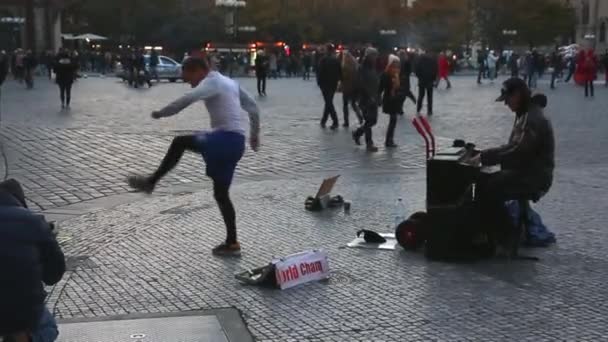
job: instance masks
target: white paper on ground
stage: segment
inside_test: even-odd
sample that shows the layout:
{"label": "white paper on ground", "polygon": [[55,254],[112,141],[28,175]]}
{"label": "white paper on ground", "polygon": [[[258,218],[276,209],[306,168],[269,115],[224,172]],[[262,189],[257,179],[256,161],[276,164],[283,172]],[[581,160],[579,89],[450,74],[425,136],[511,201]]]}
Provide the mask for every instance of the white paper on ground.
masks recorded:
{"label": "white paper on ground", "polygon": [[385,243],[379,244],[370,243],[366,243],[363,237],[358,237],[353,240],[347,244],[347,247],[354,248],[378,249],[383,250],[395,250],[398,244],[394,233],[379,233],[379,235],[383,237],[387,240]]}

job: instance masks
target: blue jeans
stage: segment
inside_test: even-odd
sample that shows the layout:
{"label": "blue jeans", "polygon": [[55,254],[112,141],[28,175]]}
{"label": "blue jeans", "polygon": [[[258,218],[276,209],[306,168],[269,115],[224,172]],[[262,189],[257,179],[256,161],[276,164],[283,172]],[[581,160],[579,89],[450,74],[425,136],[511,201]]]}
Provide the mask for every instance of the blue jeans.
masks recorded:
{"label": "blue jeans", "polygon": [[58,327],[55,319],[46,306],[43,310],[42,316],[36,330],[32,332],[31,339],[32,342],[51,342],[56,341],[59,334]]}

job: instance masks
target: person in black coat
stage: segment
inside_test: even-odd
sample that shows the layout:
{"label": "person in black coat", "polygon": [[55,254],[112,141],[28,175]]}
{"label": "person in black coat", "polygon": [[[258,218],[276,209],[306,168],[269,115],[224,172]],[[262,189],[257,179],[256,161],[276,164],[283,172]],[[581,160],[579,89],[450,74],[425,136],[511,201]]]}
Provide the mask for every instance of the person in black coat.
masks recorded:
{"label": "person in black coat", "polygon": [[53,235],[51,225],[47,223],[43,216],[35,214],[27,209],[22,189],[18,182],[13,179],[0,183],[0,251],[0,271],[2,275],[0,283],[0,336],[7,340],[25,338],[32,341],[54,341],[58,335],[57,326],[54,319],[44,303],[46,295],[43,283],[50,286],[59,282],[65,272],[66,266],[64,256],[57,241]]}
{"label": "person in black coat", "polygon": [[419,58],[416,64],[415,72],[418,79],[418,88],[417,113],[420,115],[425,95],[427,96],[427,115],[433,115],[433,92],[434,84],[438,74],[438,65],[437,60],[427,53],[423,53]]}
{"label": "person in black coat", "polygon": [[60,96],[62,108],[70,107],[72,85],[76,76],[77,64],[65,50],[61,50],[55,58],[54,68],[53,68],[56,75],[56,83],[58,84],[60,91]]}
{"label": "person in black coat", "polygon": [[387,130],[385,143],[385,147],[390,148],[394,148],[398,146],[394,143],[394,133],[399,113],[402,112],[402,97],[400,91],[401,88],[400,83],[400,61],[398,57],[394,55],[390,55],[388,59],[388,64],[385,71],[380,77],[379,92],[382,98],[382,108],[384,113],[390,116],[389,124]]}
{"label": "person in black coat", "polygon": [[329,116],[331,116],[333,124],[330,128],[333,130],[338,129],[339,123],[336,110],[334,106],[333,101],[339,83],[342,77],[341,62],[335,57],[335,49],[333,45],[329,44],[327,47],[326,55],[320,60],[317,72],[317,83],[322,92],[323,97],[325,102],[323,115],[320,126],[325,127]]}
{"label": "person in black coat", "polygon": [[257,87],[259,96],[266,96],[266,84],[268,73],[269,63],[268,59],[265,55],[263,50],[259,50],[257,54],[255,61],[255,69],[257,81]]}
{"label": "person in black coat", "polygon": [[409,54],[404,50],[399,51],[399,57],[401,65],[400,74],[400,80],[401,108],[400,115],[404,114],[403,106],[405,102],[408,98],[415,104],[417,103],[414,95],[411,90],[411,83],[410,79],[412,72],[412,67],[411,58]]}
{"label": "person in black coat", "polygon": [[374,144],[372,136],[372,128],[377,123],[379,100],[379,87],[380,83],[379,76],[376,70],[376,66],[378,55],[378,51],[374,48],[370,47],[366,49],[362,64],[359,69],[356,86],[358,103],[363,115],[364,121],[363,125],[352,133],[352,137],[357,145],[361,145],[360,139],[364,135],[368,152],[377,152],[378,148]]}
{"label": "person in black coat", "polygon": [[9,58],[6,53],[7,52],[3,50],[1,51],[0,52],[0,87],[4,82],[8,74],[9,70]]}

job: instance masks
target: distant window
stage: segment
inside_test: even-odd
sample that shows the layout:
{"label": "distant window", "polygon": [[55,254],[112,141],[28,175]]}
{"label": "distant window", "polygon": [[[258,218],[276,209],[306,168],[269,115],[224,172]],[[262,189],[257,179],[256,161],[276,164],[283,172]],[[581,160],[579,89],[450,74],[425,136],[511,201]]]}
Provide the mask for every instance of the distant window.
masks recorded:
{"label": "distant window", "polygon": [[582,4],[582,24],[584,25],[588,25],[590,20],[590,9],[589,2],[588,0],[584,0]]}
{"label": "distant window", "polygon": [[602,22],[600,26],[599,41],[603,43],[606,42],[606,33],[607,35],[606,28],[606,23],[604,22]]}

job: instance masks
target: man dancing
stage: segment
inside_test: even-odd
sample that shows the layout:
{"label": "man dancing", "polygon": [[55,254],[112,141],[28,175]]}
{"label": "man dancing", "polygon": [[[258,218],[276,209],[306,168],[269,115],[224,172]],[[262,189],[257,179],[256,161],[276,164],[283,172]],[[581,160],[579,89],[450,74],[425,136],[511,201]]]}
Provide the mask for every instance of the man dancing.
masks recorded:
{"label": "man dancing", "polygon": [[213,249],[213,255],[230,256],[239,256],[241,249],[237,239],[235,210],[229,196],[229,190],[237,164],[243,155],[245,147],[245,130],[242,124],[243,117],[241,108],[249,114],[250,124],[250,146],[256,152],[259,145],[259,108],[251,96],[234,81],[215,71],[211,71],[208,63],[204,58],[190,57],[183,63],[183,77],[194,89],[162,109],[151,114],[154,119],[173,116],[196,101],[204,101],[210,116],[211,131],[175,137],[158,169],[151,176],[132,176],[128,178],[129,185],[137,190],[148,193],[152,193],[158,181],[176,166],[186,150],[201,154],[206,164],[206,174],[213,180],[214,197],[217,202],[227,229],[227,240]]}

